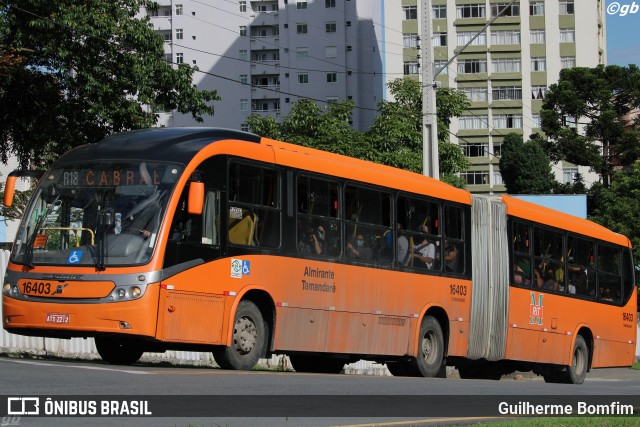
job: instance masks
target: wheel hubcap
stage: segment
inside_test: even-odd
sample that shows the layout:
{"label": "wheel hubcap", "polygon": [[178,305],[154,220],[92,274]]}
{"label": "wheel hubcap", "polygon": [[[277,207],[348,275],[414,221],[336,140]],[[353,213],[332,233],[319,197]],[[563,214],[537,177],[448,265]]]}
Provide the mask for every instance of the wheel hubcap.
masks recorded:
{"label": "wheel hubcap", "polygon": [[433,364],[437,355],[438,349],[438,345],[434,331],[427,331],[422,341],[422,356],[427,364]]}
{"label": "wheel hubcap", "polygon": [[573,367],[575,372],[579,375],[584,371],[585,367],[585,360],[584,353],[582,349],[583,348],[576,348],[574,355]]}
{"label": "wheel hubcap", "polygon": [[251,352],[255,346],[257,339],[257,329],[252,320],[246,317],[241,317],[236,322],[234,330],[234,342],[237,349],[244,354]]}

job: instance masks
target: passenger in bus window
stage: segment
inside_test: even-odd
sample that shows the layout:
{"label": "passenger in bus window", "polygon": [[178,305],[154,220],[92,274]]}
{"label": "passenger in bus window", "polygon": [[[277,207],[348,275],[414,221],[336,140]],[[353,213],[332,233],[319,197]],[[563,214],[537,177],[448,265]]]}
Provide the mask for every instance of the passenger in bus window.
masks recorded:
{"label": "passenger in bus window", "polygon": [[445,269],[449,272],[457,272],[458,256],[458,252],[456,246],[447,239],[445,239],[444,252]]}
{"label": "passenger in bus window", "polygon": [[417,259],[422,262],[425,267],[430,270],[433,269],[433,263],[435,259],[435,251],[436,249],[434,244],[428,240],[429,227],[425,225],[421,225],[418,229],[425,234],[421,243],[415,246],[413,250],[413,257]]}
{"label": "passenger in bus window", "polygon": [[398,237],[397,248],[397,260],[399,265],[404,265],[407,261],[407,256],[409,248],[409,242],[407,238],[403,233],[405,229],[401,223],[397,223],[397,233]]}
{"label": "passenger in bus window", "polygon": [[558,281],[555,278],[554,270],[550,268],[544,269],[544,273],[542,278],[544,283],[543,284],[543,288],[549,290],[558,291],[559,287]]}
{"label": "passenger in bus window", "polygon": [[301,253],[310,253],[319,255],[324,253],[325,243],[325,231],[321,224],[317,226],[309,221],[306,226],[306,232],[300,233],[301,239],[298,245]]}
{"label": "passenger in bus window", "polygon": [[536,288],[543,288],[544,283],[542,274],[538,268],[537,267],[534,271],[534,284]]}
{"label": "passenger in bus window", "polygon": [[368,260],[372,259],[372,252],[371,248],[367,246],[364,238],[362,234],[358,234],[355,238],[353,242],[348,242],[346,246],[347,252],[347,256],[351,258],[363,260]]}

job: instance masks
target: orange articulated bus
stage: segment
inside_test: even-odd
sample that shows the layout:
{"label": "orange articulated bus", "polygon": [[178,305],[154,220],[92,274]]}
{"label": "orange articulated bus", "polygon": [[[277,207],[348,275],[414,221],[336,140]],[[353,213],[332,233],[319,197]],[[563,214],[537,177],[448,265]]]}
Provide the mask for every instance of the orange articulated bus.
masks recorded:
{"label": "orange articulated bus", "polygon": [[[417,174],[231,130],[198,128],[163,128],[121,133],[66,153],[41,178],[22,219],[3,287],[3,327],[11,333],[45,337],[93,337],[102,359],[115,364],[132,364],[145,352],[162,352],[170,349],[211,351],[222,369],[251,369],[261,357],[276,353],[288,355],[296,371],[337,373],[349,362],[364,358],[385,363],[394,375],[444,377],[446,365],[456,366],[463,378],[497,378],[513,370],[534,370],[550,382],[582,383],[590,368],[632,365],[634,360],[636,329],[636,291],[629,240],[598,225],[509,197],[480,197]],[[10,204],[16,177],[34,171],[16,171],[8,177],[5,204]]]}

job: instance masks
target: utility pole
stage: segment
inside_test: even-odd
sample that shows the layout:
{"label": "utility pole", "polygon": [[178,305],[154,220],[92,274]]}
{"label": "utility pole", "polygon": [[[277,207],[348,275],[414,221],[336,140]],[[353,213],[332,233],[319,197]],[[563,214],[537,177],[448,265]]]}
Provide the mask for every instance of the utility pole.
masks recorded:
{"label": "utility pole", "polygon": [[422,92],[423,138],[423,174],[427,176],[439,179],[439,164],[437,130],[436,103],[436,89],[434,77],[433,62],[432,29],[432,0],[422,0],[421,14],[419,15],[421,20],[422,36],[420,40],[421,50],[421,62]]}

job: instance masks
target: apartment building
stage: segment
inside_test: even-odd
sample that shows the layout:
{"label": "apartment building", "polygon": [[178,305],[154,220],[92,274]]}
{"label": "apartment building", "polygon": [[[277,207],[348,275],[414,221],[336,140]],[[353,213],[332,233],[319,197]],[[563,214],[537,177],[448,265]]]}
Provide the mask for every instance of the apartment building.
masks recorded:
{"label": "apartment building", "polygon": [[[523,135],[526,141],[532,133],[540,132],[540,109],[548,87],[558,81],[560,70],[574,66],[593,67],[606,62],[604,2],[600,0],[524,0],[518,1],[432,0],[432,30],[433,66],[437,82],[443,87],[453,87],[464,92],[471,101],[471,106],[453,125],[452,131],[472,165],[469,170],[461,174],[470,190],[479,193],[505,192],[498,165],[502,141],[507,133],[515,132]],[[411,44],[413,39],[420,37],[419,10],[423,1],[403,0],[404,19],[402,23],[405,43],[404,70],[417,75],[415,68],[420,50]],[[571,183],[579,171],[588,184],[598,180],[598,176],[587,169],[564,162],[553,165],[553,171],[560,182]],[[447,66],[447,62],[457,54],[455,60]],[[486,29],[485,24],[497,17]]]}
{"label": "apartment building", "polygon": [[[352,99],[358,107],[354,112],[352,125],[358,129],[366,129],[375,118],[377,104],[385,95],[385,55],[392,54],[384,51],[384,14],[382,1],[344,0],[158,0],[158,10],[146,12],[157,32],[164,37],[167,60],[198,67],[193,83],[199,88],[217,90],[222,100],[215,103],[215,116],[205,118],[204,126],[221,126],[239,129],[246,128],[245,119],[253,113],[280,119],[288,114],[293,103],[300,98],[314,99],[322,106],[345,99]],[[159,123],[165,126],[182,126],[197,125],[190,116],[171,112],[163,112]],[[402,76],[402,46],[398,45],[395,54],[398,63],[395,78]],[[394,13],[400,18],[402,10],[399,6]]]}
{"label": "apartment building", "polygon": [[[561,69],[576,66],[592,67],[605,62],[605,34],[604,1],[600,0],[526,0],[512,2],[505,0],[432,0],[432,41],[426,45],[422,34],[423,0],[158,0],[158,11],[147,12],[155,29],[164,36],[167,60],[197,66],[194,84],[203,89],[216,89],[222,98],[213,117],[207,117],[202,125],[246,129],[245,119],[253,113],[280,119],[289,113],[292,103],[301,98],[315,99],[321,106],[344,99],[352,99],[356,104],[352,126],[365,131],[374,120],[378,101],[388,98],[386,83],[402,76],[420,77],[424,47],[433,48],[434,70],[439,85],[463,90],[472,102],[471,107],[452,125],[453,141],[460,145],[473,166],[461,175],[472,192],[486,193],[506,191],[497,166],[503,137],[510,132],[520,133],[526,139],[540,128],[539,112],[548,86],[557,81]],[[562,162],[552,166],[559,182],[570,182],[579,171],[588,183],[596,181],[598,176],[574,165]],[[172,112],[161,112],[160,126],[198,126],[190,116]],[[486,30],[486,23],[500,13]],[[455,60],[446,67],[447,62],[457,54]]]}

